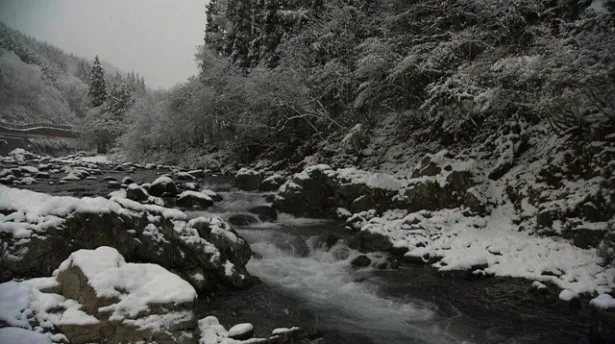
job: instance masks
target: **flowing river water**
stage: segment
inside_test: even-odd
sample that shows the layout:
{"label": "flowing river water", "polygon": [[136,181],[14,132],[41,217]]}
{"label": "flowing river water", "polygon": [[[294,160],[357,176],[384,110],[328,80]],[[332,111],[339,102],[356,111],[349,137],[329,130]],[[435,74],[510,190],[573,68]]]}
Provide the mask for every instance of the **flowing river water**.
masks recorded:
{"label": "flowing river water", "polygon": [[[380,343],[384,344],[409,343],[423,344],[436,343],[587,343],[588,319],[581,314],[573,314],[557,300],[557,295],[539,296],[528,293],[530,281],[492,278],[472,281],[442,277],[429,267],[403,266],[398,269],[387,268],[387,256],[368,252],[373,267],[358,269],[352,268],[350,262],[361,253],[353,248],[351,234],[339,223],[323,220],[296,218],[282,213],[276,221],[236,227],[239,233],[250,243],[254,256],[248,264],[248,270],[264,282],[248,290],[221,294],[210,300],[202,300],[200,305],[203,315],[214,314],[224,323],[251,322],[265,334],[273,328],[295,326],[318,330],[322,343]],[[210,189],[219,190],[224,200],[206,211],[189,213],[191,217],[214,215],[229,219],[231,215],[246,213],[249,207],[267,204],[264,194],[222,190],[228,190],[228,186],[210,185]],[[335,244],[330,240],[332,235],[341,239]],[[373,268],[381,262],[384,269]]]}
{"label": "flowing river water", "polygon": [[[249,272],[260,278],[262,282],[247,290],[223,292],[211,298],[200,298],[198,306],[199,317],[215,314],[226,327],[246,321],[254,324],[257,336],[266,336],[273,328],[299,326],[315,336],[314,343],[390,344],[403,343],[590,343],[589,330],[591,320],[587,311],[573,312],[558,299],[556,290],[544,296],[527,292],[532,281],[497,278],[469,280],[452,276],[442,276],[430,266],[403,265],[398,269],[390,269],[384,254],[367,253],[376,267],[380,262],[384,269],[373,268],[353,269],[350,263],[360,253],[352,246],[352,235],[340,223],[323,220],[299,218],[280,213],[276,221],[255,223],[248,226],[234,226],[250,244],[254,254],[248,265]],[[267,204],[266,194],[236,191],[231,177],[207,178],[202,188],[217,191],[224,199],[205,211],[187,211],[190,217],[215,215],[227,219],[232,215],[245,214],[250,207]],[[100,179],[62,185],[42,183],[24,186],[33,190],[59,195],[91,196],[109,193],[105,183]],[[154,180],[159,172],[141,170],[131,175],[138,182]],[[124,173],[113,171],[105,172],[120,179]],[[333,245],[332,235],[342,239]]]}

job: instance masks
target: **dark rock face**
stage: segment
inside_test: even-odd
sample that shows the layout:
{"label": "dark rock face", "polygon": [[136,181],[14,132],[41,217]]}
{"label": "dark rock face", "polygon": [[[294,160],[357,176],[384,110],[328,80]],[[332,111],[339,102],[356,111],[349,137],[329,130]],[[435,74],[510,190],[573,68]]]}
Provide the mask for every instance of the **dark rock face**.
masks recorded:
{"label": "dark rock face", "polygon": [[248,214],[236,214],[231,216],[228,220],[232,225],[239,226],[245,226],[253,224],[259,222],[259,221],[255,216]]}
{"label": "dark rock face", "polygon": [[277,216],[277,211],[270,206],[257,206],[249,209],[248,212],[258,215],[258,217],[261,221],[265,222],[269,222],[277,220],[278,214]]}
{"label": "dark rock face", "polygon": [[156,197],[171,197],[177,195],[178,191],[176,183],[172,179],[167,176],[161,176],[154,181],[151,185],[149,190],[149,194]]}
{"label": "dark rock face", "polygon": [[[150,205],[145,206],[126,199],[116,199],[108,200],[96,198],[100,211],[85,210],[54,214],[61,218],[26,240],[14,236],[10,233],[3,233],[3,242],[8,243],[9,251],[0,260],[0,268],[4,273],[0,281],[6,281],[16,277],[33,277],[48,276],[65,259],[73,252],[79,249],[92,249],[102,246],[114,247],[129,261],[149,262],[160,265],[176,273],[191,283],[198,291],[207,292],[221,287],[246,288],[255,281],[244,268],[251,255],[250,247],[227,223],[218,218],[198,218],[188,221],[181,220],[186,216],[181,212]],[[232,273],[227,276],[227,261],[232,265]],[[12,213],[15,209],[1,209],[6,213]],[[71,198],[77,205],[80,200]],[[8,259],[11,255],[17,259]]]}
{"label": "dark rock face", "polygon": [[273,206],[277,210],[299,216],[325,217],[330,213],[330,209],[337,203],[334,197],[334,190],[327,175],[333,171],[329,166],[321,165],[309,167],[301,173],[296,175],[289,181],[282,185],[274,201]]}
{"label": "dark rock face", "polygon": [[126,190],[126,197],[131,200],[139,202],[144,202],[148,200],[149,199],[149,195],[146,190],[142,187],[137,185],[138,184],[132,183],[134,184],[130,184]]}
{"label": "dark rock face", "polygon": [[236,180],[236,185],[239,189],[247,191],[251,191],[258,190],[260,186],[262,178],[261,173],[257,171],[249,169],[243,168],[239,170],[235,176]]}
{"label": "dark rock face", "polygon": [[370,266],[371,262],[371,259],[364,255],[359,255],[351,261],[351,266],[357,268],[367,267]]}
{"label": "dark rock face", "polygon": [[260,187],[259,186],[260,191],[274,191],[278,190],[280,186],[286,182],[286,178],[280,175],[276,175],[278,174],[266,178],[261,182]]}

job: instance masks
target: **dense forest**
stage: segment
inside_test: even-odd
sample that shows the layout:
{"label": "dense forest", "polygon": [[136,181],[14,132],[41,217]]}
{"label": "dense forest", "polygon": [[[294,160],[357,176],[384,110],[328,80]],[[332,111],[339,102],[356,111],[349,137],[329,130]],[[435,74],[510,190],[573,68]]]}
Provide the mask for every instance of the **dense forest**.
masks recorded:
{"label": "dense forest", "polygon": [[482,134],[512,119],[532,123],[545,122],[555,132],[583,133],[612,130],[615,117],[614,91],[615,65],[614,1],[539,0],[385,1],[348,0],[322,1],[260,0],[254,1],[212,0],[207,7],[204,45],[195,58],[200,65],[200,74],[165,93],[151,93],[136,103],[128,115],[124,145],[133,157],[143,156],[153,149],[181,152],[187,149],[226,148],[242,160],[267,151],[290,152],[318,141],[339,138],[356,124],[363,123],[368,127],[378,122],[381,114],[394,111],[403,114],[397,124],[398,136],[414,135],[420,140],[430,140],[449,145],[485,138]]}
{"label": "dense forest", "polygon": [[0,24],[0,73],[0,115],[7,122],[32,122],[69,123],[80,128],[88,142],[103,151],[117,143],[135,160],[155,152],[158,159],[177,159],[184,154],[222,150],[238,161],[247,161],[263,153],[278,157],[317,150],[316,143],[338,141],[357,123],[372,129],[386,113],[398,112],[395,135],[449,146],[483,140],[488,133],[499,128],[503,122],[546,123],[555,133],[596,134],[611,132],[615,117],[615,58],[611,47],[615,46],[614,20],[615,2],[611,0],[514,0],[452,1],[284,0],[211,0],[206,7],[204,41],[195,57],[200,73],[167,91],[148,91],[142,78],[132,72],[124,75],[110,66],[65,53]]}

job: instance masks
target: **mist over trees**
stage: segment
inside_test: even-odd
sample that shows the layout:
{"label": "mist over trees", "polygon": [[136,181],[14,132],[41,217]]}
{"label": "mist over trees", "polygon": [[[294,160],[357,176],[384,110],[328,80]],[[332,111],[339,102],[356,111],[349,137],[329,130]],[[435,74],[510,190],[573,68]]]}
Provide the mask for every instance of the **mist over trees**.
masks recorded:
{"label": "mist over trees", "polygon": [[70,125],[82,134],[85,143],[98,147],[101,152],[112,146],[118,137],[124,133],[126,113],[136,98],[144,96],[147,91],[144,78],[133,72],[123,74],[112,66],[101,62],[96,56],[92,61],[66,53],[52,45],[38,41],[0,23],[0,119],[13,124],[43,124]]}
{"label": "mist over trees", "polygon": [[293,150],[316,141],[325,141],[359,123],[372,123],[383,113],[394,111],[405,114],[397,129],[401,137],[409,132],[418,133],[425,140],[436,140],[445,145],[475,140],[479,132],[500,126],[504,121],[546,122],[553,131],[583,133],[606,130],[614,125],[615,32],[613,28],[615,4],[613,0],[551,1],[528,0],[394,1],[340,0],[329,1],[307,0],[211,0],[207,7],[204,45],[196,57],[200,70],[199,75],[165,93],[145,96],[129,111],[126,138],[141,137],[143,142],[124,140],[128,152],[137,157],[153,149],[178,151],[193,148],[225,147],[246,158],[268,150]]}

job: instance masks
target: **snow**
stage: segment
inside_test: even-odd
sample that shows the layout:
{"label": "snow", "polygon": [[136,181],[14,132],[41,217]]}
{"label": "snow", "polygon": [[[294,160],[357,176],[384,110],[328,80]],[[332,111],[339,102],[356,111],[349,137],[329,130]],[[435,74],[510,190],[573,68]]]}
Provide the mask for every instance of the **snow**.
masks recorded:
{"label": "snow", "polygon": [[212,198],[205,193],[206,192],[202,192],[187,190],[189,191],[185,191],[178,195],[178,199],[186,197],[192,197],[200,199],[202,199],[213,202]]}
{"label": "snow", "polygon": [[61,341],[66,338],[60,334],[55,335],[51,333],[55,325],[66,324],[98,324],[97,319],[81,311],[82,306],[76,300],[65,299],[62,295],[54,294],[42,293],[34,286],[40,283],[38,282],[31,283],[31,281],[18,282],[12,281],[0,284],[0,321],[5,323],[9,326],[13,326],[44,333],[45,337],[49,337],[56,341]]}
{"label": "snow", "polygon": [[590,305],[600,309],[611,309],[615,308],[615,298],[608,294],[600,294],[600,295],[590,301]]}
{"label": "snow", "polygon": [[560,299],[567,302],[572,300],[573,299],[578,298],[578,294],[572,290],[570,289],[565,289],[561,291],[559,295],[559,299]]}
{"label": "snow", "polygon": [[547,286],[544,284],[538,281],[534,281],[532,284],[532,288],[538,290],[542,290],[547,289]]}
{"label": "snow", "polygon": [[161,185],[174,184],[174,182],[170,177],[166,176],[161,176],[159,177],[151,183],[152,186],[156,185],[161,184]]}
{"label": "snow", "polygon": [[10,327],[6,328],[0,328],[0,343],[13,344],[52,344],[51,339],[47,336],[36,332],[30,331],[21,328]]}
{"label": "snow", "polygon": [[[615,267],[603,267],[599,265],[600,260],[595,249],[582,249],[573,245],[564,239],[555,237],[540,237],[518,230],[518,226],[513,223],[515,216],[512,204],[506,203],[494,209],[489,217],[464,216],[459,209],[446,209],[432,212],[424,211],[409,214],[401,218],[395,218],[390,211],[366,221],[361,226],[360,230],[387,236],[394,247],[408,248],[408,256],[421,257],[425,256],[442,258],[432,266],[442,270],[467,269],[473,266],[487,264],[486,273],[504,277],[514,277],[553,283],[563,289],[570,289],[577,293],[603,292],[615,288],[615,283],[611,276],[615,275]],[[552,272],[559,272],[554,277]],[[355,215],[347,221],[354,219]]]}
{"label": "snow", "polygon": [[246,340],[236,340],[228,337],[238,335],[253,330],[253,326],[249,323],[239,324],[234,326],[228,331],[221,325],[216,317],[212,316],[208,316],[197,321],[201,336],[199,340],[199,344],[217,344],[221,343],[226,344],[238,344],[261,343],[268,342],[264,339],[260,338],[253,338]]}
{"label": "snow", "polygon": [[243,323],[235,325],[229,329],[228,333],[229,337],[233,337],[240,336],[246,333],[254,330],[254,328],[252,324],[248,323]]}
{"label": "snow", "polygon": [[193,302],[197,296],[196,292],[192,286],[178,276],[155,264],[140,264],[126,263],[123,257],[116,249],[104,246],[93,250],[80,250],[73,253],[60,266],[54,276],[73,267],[79,267],[88,280],[88,284],[99,298],[118,298],[119,302],[100,308],[99,312],[111,312],[110,320],[122,321],[127,318],[133,318],[148,311],[151,305],[172,303],[176,305]]}
{"label": "snow", "polygon": [[338,179],[344,183],[355,184],[364,184],[371,188],[389,190],[398,190],[406,186],[406,183],[389,174],[368,172],[369,171],[364,171],[353,168],[346,168],[344,169],[340,169],[336,171]]}
{"label": "snow", "polygon": [[285,334],[286,333],[296,331],[300,329],[299,327],[293,327],[289,328],[277,328],[272,331],[272,334],[275,335]]}
{"label": "snow", "polygon": [[93,156],[85,157],[80,157],[76,160],[89,163],[93,163],[106,164],[111,163],[111,162],[107,156],[103,155],[97,155]]}

